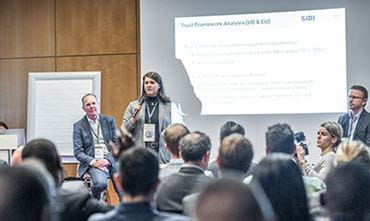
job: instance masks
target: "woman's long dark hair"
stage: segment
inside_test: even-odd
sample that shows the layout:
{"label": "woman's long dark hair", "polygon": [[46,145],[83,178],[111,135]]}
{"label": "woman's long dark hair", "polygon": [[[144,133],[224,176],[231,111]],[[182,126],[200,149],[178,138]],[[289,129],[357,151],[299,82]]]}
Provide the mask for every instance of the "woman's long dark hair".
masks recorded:
{"label": "woman's long dark hair", "polygon": [[142,95],[139,99],[139,101],[142,100],[142,101],[146,99],[148,97],[145,91],[145,87],[144,82],[145,77],[152,79],[159,84],[160,88],[159,87],[158,93],[157,95],[160,100],[164,103],[170,102],[170,98],[165,95],[164,88],[162,81],[162,79],[160,75],[156,72],[154,72],[153,71],[145,74],[142,79]]}
{"label": "woman's long dark hair", "polygon": [[35,158],[39,160],[44,164],[46,168],[50,173],[52,175],[57,186],[61,185],[63,181],[63,169],[60,157],[56,148],[55,144],[49,140],[45,139],[35,139],[26,144],[22,151],[22,159],[31,158]]}
{"label": "woman's long dark hair", "polygon": [[254,174],[253,179],[256,179],[260,183],[271,203],[276,215],[280,221],[307,221],[311,220],[309,215],[307,202],[307,198],[303,180],[298,167],[289,155],[280,153],[275,153],[269,155],[259,163]]}

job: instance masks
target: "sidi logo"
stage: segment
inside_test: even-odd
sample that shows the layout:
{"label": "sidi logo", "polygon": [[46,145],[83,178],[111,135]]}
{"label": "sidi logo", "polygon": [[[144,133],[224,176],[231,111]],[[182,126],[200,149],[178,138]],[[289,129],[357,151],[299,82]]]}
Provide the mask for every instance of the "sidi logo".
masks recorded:
{"label": "sidi logo", "polygon": [[315,15],[309,15],[305,16],[301,16],[301,20],[302,22],[309,21],[314,21],[315,19]]}

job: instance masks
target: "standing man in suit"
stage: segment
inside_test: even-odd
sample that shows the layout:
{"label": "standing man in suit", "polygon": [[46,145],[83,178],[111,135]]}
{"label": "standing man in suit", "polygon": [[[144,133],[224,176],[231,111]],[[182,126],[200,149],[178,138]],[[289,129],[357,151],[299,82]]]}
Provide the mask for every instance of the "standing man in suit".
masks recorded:
{"label": "standing man in suit", "polygon": [[80,163],[78,173],[81,177],[86,173],[90,174],[92,181],[92,186],[91,188],[93,197],[100,199],[101,192],[102,192],[108,187],[108,176],[112,177],[115,167],[116,162],[108,146],[108,142],[111,141],[115,143],[117,139],[116,134],[116,124],[113,117],[100,114],[99,107],[95,94],[89,93],[82,97],[82,108],[86,114],[84,117],[73,125],[73,143],[74,155]]}
{"label": "standing man in suit", "polygon": [[340,116],[337,122],[342,126],[343,130],[343,137],[347,137],[350,140],[360,140],[370,147],[370,115],[365,109],[367,102],[368,96],[368,92],[366,88],[362,86],[358,85],[353,85],[349,91],[349,112]]}

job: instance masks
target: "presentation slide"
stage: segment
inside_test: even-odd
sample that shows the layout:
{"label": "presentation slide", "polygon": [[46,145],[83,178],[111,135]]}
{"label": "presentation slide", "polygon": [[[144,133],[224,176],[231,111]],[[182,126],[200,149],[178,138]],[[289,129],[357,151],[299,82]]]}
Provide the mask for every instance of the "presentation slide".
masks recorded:
{"label": "presentation slide", "polygon": [[346,33],[345,8],[336,8],[332,9],[307,10],[267,13],[187,17],[175,17],[175,55],[183,64],[195,94],[201,103],[201,115],[258,114],[315,113],[337,113],[346,111],[346,99],[336,99],[327,95],[345,98],[347,93],[346,54]]}
{"label": "presentation slide", "polygon": [[[277,123],[288,123],[295,132],[304,131],[310,151],[307,161],[316,162],[320,155],[320,149],[316,147],[317,131],[321,124],[328,121],[337,121],[339,116],[348,110],[348,89],[353,85],[362,85],[370,90],[370,46],[369,42],[370,30],[370,1],[322,0],[299,1],[295,0],[159,0],[140,0],[140,70],[142,75],[150,71],[156,71],[162,76],[165,92],[181,109],[184,114],[184,122],[191,131],[198,130],[208,134],[212,141],[211,159],[216,159],[218,151],[221,126],[227,121],[234,121],[245,127],[246,135],[253,145],[254,158],[257,162],[265,156],[266,134],[269,127]],[[369,102],[365,108],[369,111]]]}

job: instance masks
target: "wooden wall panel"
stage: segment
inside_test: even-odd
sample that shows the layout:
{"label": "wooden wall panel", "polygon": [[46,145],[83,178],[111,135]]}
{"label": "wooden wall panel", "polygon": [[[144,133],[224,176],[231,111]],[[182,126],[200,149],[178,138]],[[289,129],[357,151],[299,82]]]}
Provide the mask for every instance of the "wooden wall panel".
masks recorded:
{"label": "wooden wall panel", "polygon": [[0,0],[0,58],[27,57],[54,56],[55,52],[55,33],[54,10],[54,0]]}
{"label": "wooden wall panel", "polygon": [[136,62],[136,55],[109,55],[105,56],[94,56],[72,57],[65,57],[57,58],[57,71],[101,71],[102,75],[101,77],[102,81],[101,92],[101,109],[102,113],[114,116],[116,119],[118,127],[121,124],[123,113],[129,101],[130,101],[138,97],[138,78]]}
{"label": "wooden wall panel", "polygon": [[136,0],[56,0],[56,11],[57,55],[79,55],[129,53],[137,53],[136,42],[137,34],[136,17]]}
{"label": "wooden wall panel", "polygon": [[55,71],[55,62],[54,58],[40,58],[36,59],[20,59],[0,60],[0,120],[7,122],[8,126],[12,128],[26,128],[27,124],[27,103],[28,81],[28,72],[45,71]]}
{"label": "wooden wall panel", "polygon": [[64,173],[64,177],[77,177],[77,175],[78,163],[63,163]]}

